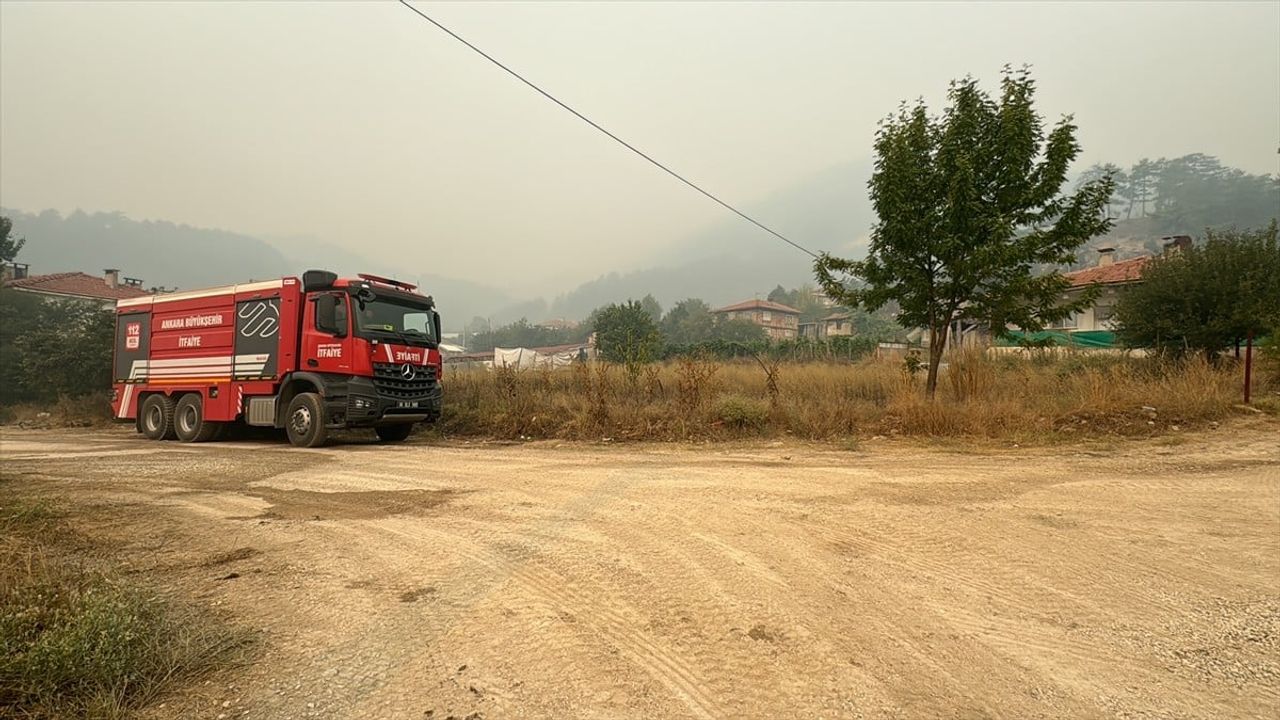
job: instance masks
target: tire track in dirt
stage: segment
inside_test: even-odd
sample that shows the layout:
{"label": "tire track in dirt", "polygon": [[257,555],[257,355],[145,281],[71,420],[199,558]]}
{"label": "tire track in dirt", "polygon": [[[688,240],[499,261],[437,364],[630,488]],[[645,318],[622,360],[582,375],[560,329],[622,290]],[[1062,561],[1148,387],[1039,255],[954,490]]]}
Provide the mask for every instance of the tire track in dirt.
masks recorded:
{"label": "tire track in dirt", "polygon": [[592,595],[582,590],[582,578],[571,582],[559,575],[535,564],[537,557],[523,562],[513,562],[469,537],[425,528],[414,532],[383,527],[383,532],[421,543],[432,537],[454,545],[467,544],[467,559],[489,568],[491,577],[500,579],[495,586],[507,579],[522,585],[525,591],[545,599],[555,610],[568,613],[595,634],[606,638],[637,664],[681,699],[696,716],[706,718],[724,717],[723,713],[696,671],[679,655],[668,650],[647,633],[638,629],[638,614],[626,603],[610,598],[602,602],[600,596],[608,596],[597,587]]}

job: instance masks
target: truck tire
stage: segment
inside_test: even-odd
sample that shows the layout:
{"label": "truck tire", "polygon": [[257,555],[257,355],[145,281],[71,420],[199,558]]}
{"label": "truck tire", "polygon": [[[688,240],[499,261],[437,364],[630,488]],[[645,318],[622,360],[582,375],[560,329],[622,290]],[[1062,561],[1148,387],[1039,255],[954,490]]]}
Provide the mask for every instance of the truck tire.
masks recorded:
{"label": "truck tire", "polygon": [[178,401],[174,415],[174,429],[179,440],[183,442],[207,442],[213,440],[220,432],[222,424],[204,420],[202,396],[198,393],[187,393]]}
{"label": "truck tire", "polygon": [[413,425],[409,423],[403,423],[399,424],[375,426],[375,431],[379,439],[384,442],[401,442],[408,438],[413,429]]}
{"label": "truck tire", "polygon": [[175,438],[174,420],[176,404],[174,399],[161,393],[150,394],[143,402],[139,419],[139,426],[143,435],[147,438],[153,440],[170,440]]}
{"label": "truck tire", "polygon": [[304,392],[295,396],[289,404],[285,420],[286,429],[289,440],[295,447],[321,447],[327,439],[326,419],[324,413],[324,405],[320,396],[316,393]]}

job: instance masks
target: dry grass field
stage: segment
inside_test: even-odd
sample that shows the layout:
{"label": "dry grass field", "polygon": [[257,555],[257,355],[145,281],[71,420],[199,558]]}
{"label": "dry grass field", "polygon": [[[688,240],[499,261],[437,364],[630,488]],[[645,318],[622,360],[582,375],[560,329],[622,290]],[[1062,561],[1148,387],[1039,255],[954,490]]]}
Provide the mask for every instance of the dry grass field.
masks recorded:
{"label": "dry grass field", "polygon": [[[923,373],[910,374],[901,361],[867,360],[856,364],[682,361],[631,368],[596,363],[559,370],[448,370],[445,377],[447,413],[439,429],[448,435],[544,439],[690,440],[774,437],[826,440],[889,435],[996,438],[1032,443],[1105,436],[1142,436],[1204,426],[1240,412],[1242,368],[1235,362],[1212,365],[1198,358],[1184,362],[1085,354],[1048,355],[1037,359],[970,352],[954,355],[943,373],[936,403],[923,398]],[[1256,381],[1257,408],[1280,414],[1280,373],[1262,363]]]}

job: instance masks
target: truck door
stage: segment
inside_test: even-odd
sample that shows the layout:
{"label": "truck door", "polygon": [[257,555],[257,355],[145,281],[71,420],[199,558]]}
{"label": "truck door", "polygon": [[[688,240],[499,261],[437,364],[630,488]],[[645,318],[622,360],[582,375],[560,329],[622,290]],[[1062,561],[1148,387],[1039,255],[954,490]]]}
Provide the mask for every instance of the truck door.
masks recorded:
{"label": "truck door", "polygon": [[339,291],[309,293],[308,297],[304,312],[299,370],[345,374],[351,374],[354,360],[349,298],[347,293]]}

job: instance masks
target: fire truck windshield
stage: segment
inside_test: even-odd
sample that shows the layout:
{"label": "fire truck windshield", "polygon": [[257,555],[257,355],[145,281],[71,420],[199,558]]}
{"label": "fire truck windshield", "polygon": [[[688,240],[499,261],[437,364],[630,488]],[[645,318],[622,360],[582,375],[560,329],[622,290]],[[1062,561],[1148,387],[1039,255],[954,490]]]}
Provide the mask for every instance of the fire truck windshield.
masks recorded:
{"label": "fire truck windshield", "polygon": [[355,298],[356,311],[355,316],[357,333],[387,333],[412,342],[436,342],[435,329],[434,310],[406,299],[402,299],[392,296],[380,295],[372,299]]}

